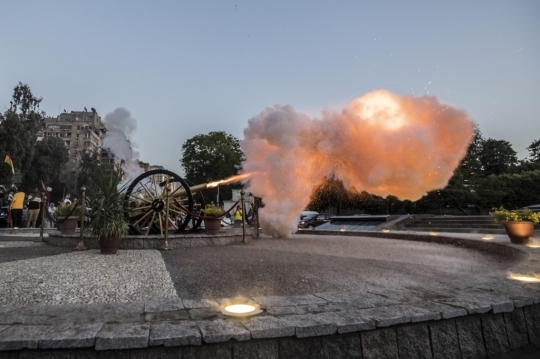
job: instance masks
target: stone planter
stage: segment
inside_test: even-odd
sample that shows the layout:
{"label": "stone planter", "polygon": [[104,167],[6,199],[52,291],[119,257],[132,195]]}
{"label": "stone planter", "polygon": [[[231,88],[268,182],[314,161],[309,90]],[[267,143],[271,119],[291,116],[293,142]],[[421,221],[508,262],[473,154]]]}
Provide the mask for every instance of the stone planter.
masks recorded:
{"label": "stone planter", "polygon": [[101,238],[99,239],[99,243],[100,249],[102,254],[116,254],[118,249],[119,249],[122,239],[123,238],[119,236],[117,237]]}
{"label": "stone planter", "polygon": [[62,218],[58,218],[57,221],[57,227],[63,235],[64,234],[74,234],[77,227],[77,222],[78,224],[79,217],[75,216],[69,216],[64,219]]}
{"label": "stone planter", "polygon": [[534,223],[529,221],[523,221],[519,222],[503,222],[506,231],[512,243],[517,244],[526,244],[530,243],[534,232]]}
{"label": "stone planter", "polygon": [[218,234],[221,227],[221,223],[222,217],[214,217],[210,218],[203,218],[205,227],[205,230],[207,234],[215,235]]}

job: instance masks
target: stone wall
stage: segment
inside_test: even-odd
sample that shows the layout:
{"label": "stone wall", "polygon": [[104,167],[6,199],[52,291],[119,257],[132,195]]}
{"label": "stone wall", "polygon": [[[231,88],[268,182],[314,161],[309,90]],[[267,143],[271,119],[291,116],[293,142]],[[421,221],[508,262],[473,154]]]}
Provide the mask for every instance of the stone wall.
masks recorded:
{"label": "stone wall", "polygon": [[[204,343],[200,335],[187,337],[187,332],[183,332],[185,340],[181,340],[182,332],[176,332],[180,337],[175,342],[171,340],[175,333],[165,332],[159,334],[169,339],[156,339],[150,326],[144,326],[146,334],[132,330],[121,338],[112,339],[105,333],[96,335],[95,348],[81,349],[37,349],[38,341],[35,348],[0,352],[1,358],[114,358],[118,357],[125,358],[221,358],[234,359],[257,358],[301,359],[324,358],[332,359],[341,358],[393,358],[397,359],[420,358],[483,358],[499,354],[518,351],[524,348],[540,351],[540,303],[522,307],[506,313],[488,313],[412,324],[398,325],[372,330],[298,338],[298,334],[293,331],[285,337],[280,333],[281,338],[253,339],[253,335],[242,336],[238,334],[236,338],[223,343],[215,344]],[[39,348],[50,348],[45,341],[39,341]],[[126,347],[139,349],[122,350],[122,344]]]}

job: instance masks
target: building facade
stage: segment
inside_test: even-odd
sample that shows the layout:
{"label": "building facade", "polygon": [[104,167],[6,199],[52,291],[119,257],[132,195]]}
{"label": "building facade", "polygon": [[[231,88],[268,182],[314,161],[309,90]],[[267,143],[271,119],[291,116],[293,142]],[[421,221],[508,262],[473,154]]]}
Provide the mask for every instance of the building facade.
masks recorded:
{"label": "building facade", "polygon": [[56,117],[45,118],[42,129],[38,134],[38,142],[46,137],[54,136],[62,139],[68,151],[69,159],[62,170],[60,177],[60,181],[66,184],[66,191],[72,192],[76,192],[77,186],[77,176],[82,154],[85,151],[102,151],[102,142],[106,129],[100,117],[94,109],[91,111],[72,111],[69,113],[65,112]]}

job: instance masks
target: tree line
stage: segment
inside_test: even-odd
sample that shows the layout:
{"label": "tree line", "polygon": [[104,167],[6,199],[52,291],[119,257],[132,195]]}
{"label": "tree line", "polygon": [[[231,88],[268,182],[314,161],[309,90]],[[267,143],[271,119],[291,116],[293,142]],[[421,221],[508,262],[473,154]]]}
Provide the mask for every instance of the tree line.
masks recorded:
{"label": "tree line", "polygon": [[533,141],[527,148],[529,155],[526,159],[518,160],[517,155],[508,141],[483,137],[481,132],[476,126],[474,139],[470,144],[466,155],[462,160],[445,188],[432,191],[417,201],[402,201],[392,196],[384,198],[351,189],[345,189],[339,180],[331,177],[324,180],[313,190],[308,208],[321,212],[330,211],[337,214],[345,212],[362,212],[372,214],[395,214],[418,213],[447,214],[486,214],[494,207],[504,206],[510,209],[515,209],[534,204],[540,203],[540,139]]}

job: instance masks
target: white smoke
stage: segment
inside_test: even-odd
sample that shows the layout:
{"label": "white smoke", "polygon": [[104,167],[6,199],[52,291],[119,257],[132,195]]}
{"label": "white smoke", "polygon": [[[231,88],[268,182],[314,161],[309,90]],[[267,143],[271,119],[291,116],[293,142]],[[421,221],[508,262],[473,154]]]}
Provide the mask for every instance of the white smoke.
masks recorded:
{"label": "white smoke", "polygon": [[129,111],[120,107],[105,116],[104,123],[107,131],[103,139],[102,147],[113,153],[116,164],[123,162],[123,167],[127,180],[133,179],[143,172],[138,163],[139,153],[134,150],[130,140],[131,134],[135,131],[137,124],[136,120],[132,118]]}
{"label": "white smoke", "polygon": [[354,100],[342,112],[324,112],[319,120],[297,112],[290,106],[277,105],[264,111],[249,121],[241,146],[246,158],[243,167],[244,173],[259,173],[250,179],[247,189],[255,195],[263,198],[265,206],[261,211],[261,226],[265,232],[275,237],[287,237],[296,229],[298,217],[307,204],[313,187],[326,176],[333,176],[343,181],[345,187],[367,192],[384,197],[394,195],[401,199],[417,200],[429,191],[445,187],[460,161],[464,156],[473,134],[473,124],[464,112],[439,103],[435,97],[402,97],[385,90],[377,90]]}

